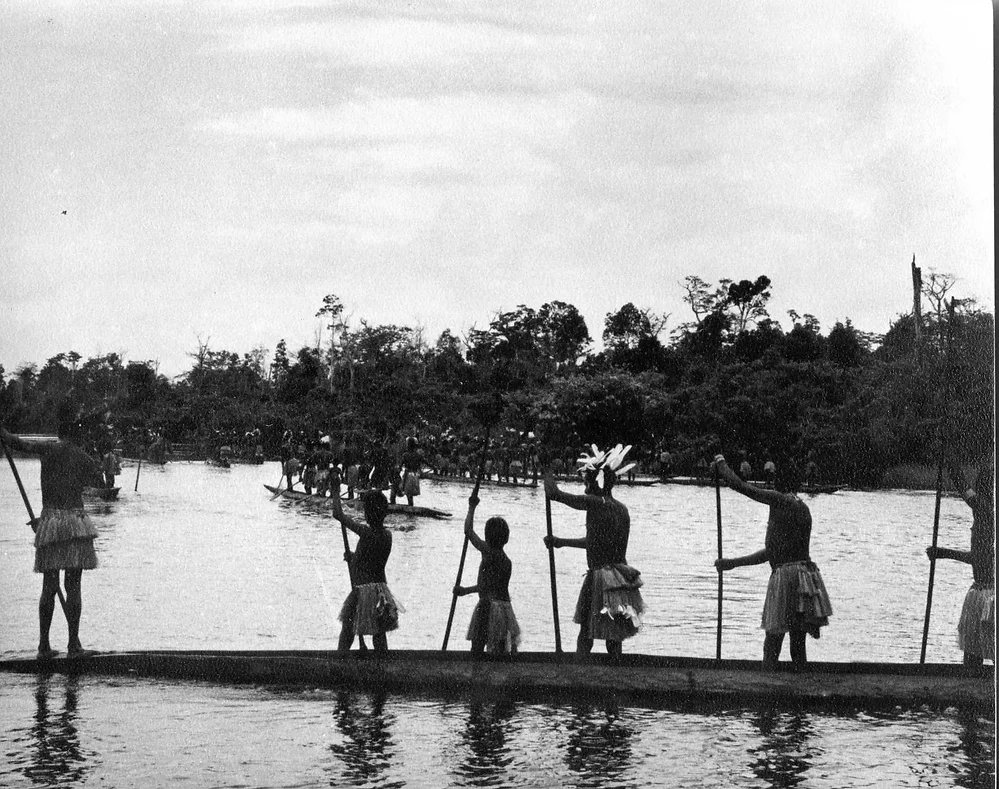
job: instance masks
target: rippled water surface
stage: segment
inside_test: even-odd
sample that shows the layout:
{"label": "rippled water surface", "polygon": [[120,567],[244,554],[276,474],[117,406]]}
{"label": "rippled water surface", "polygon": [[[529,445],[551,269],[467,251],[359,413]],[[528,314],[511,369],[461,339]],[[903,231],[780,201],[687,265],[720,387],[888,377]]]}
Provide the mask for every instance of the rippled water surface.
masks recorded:
{"label": "rippled water surface", "polygon": [[[994,774],[994,723],[967,711],[673,710],[475,700],[457,701],[415,696],[299,691],[99,678],[0,676],[0,785],[211,786],[991,786]],[[120,501],[89,506],[99,529],[100,569],[85,574],[82,637],[87,646],[102,649],[199,648],[330,648],[336,640],[336,614],[348,589],[339,528],[323,511],[271,500],[261,484],[278,482],[277,464],[219,469],[192,462],[142,468],[137,494],[133,467],[124,470]],[[924,552],[932,528],[933,494],[843,492],[809,499],[813,515],[812,556],[822,569],[835,612],[821,639],[808,644],[811,659],[918,661],[928,568]],[[712,489],[658,486],[619,489],[633,516],[629,562],[643,571],[648,614],[644,631],[624,645],[629,652],[706,656],[714,655],[716,600],[714,495]],[[410,648],[440,647],[461,546],[461,521],[470,487],[425,481],[420,503],[456,513],[449,521],[396,519],[388,582],[407,607],[389,645]],[[482,489],[480,515],[503,514],[511,524],[512,597],[524,631],[523,650],[554,649],[542,493],[530,489]],[[0,477],[0,656],[30,656],[36,647],[39,576],[32,573],[31,533],[10,474]],[[758,659],[763,644],[759,623],[768,570],[758,566],[725,574],[723,655]],[[954,628],[971,574],[963,564],[938,563],[928,660],[958,662]],[[766,508],[723,490],[725,553],[747,553],[762,547]],[[563,641],[570,649],[576,633],[570,617],[585,564],[583,552],[566,549],[555,554]],[[964,547],[968,544],[970,516],[959,499],[943,500],[940,545]],[[555,534],[580,536],[582,515],[554,505]],[[463,635],[474,601],[461,599],[449,648],[468,649]],[[18,462],[37,509],[37,461]],[[65,625],[56,614],[53,645],[65,644]],[[465,582],[472,583],[477,562],[471,552]]]}

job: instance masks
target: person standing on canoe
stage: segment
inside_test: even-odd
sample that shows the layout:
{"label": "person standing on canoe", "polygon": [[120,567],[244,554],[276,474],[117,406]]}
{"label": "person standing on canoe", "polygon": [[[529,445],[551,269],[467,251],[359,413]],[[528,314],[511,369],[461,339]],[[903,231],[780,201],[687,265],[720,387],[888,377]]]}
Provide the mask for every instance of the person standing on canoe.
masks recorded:
{"label": "person standing on canoe", "polygon": [[984,659],[995,660],[995,560],[994,459],[990,459],[979,471],[973,486],[968,485],[958,464],[950,462],[949,471],[952,482],[972,511],[973,521],[971,529],[970,551],[928,547],[926,551],[929,559],[952,559],[972,566],[973,582],[966,595],[958,626],[958,644],[964,654],[963,664],[970,667],[980,666]]}
{"label": "person standing on canoe", "polygon": [[82,498],[83,488],[91,486],[100,487],[104,482],[101,466],[80,448],[79,409],[69,402],[60,406],[58,418],[58,442],[25,441],[0,426],[0,437],[8,447],[40,456],[42,505],[41,516],[32,524],[35,529],[35,556],[34,571],[44,575],[38,609],[39,629],[38,659],[50,659],[59,653],[50,645],[50,629],[60,582],[60,571],[64,571],[66,596],[64,605],[68,628],[68,655],[71,659],[93,653],[83,649],[79,636],[82,607],[82,570],[96,569],[98,562],[93,543],[99,532],[85,512]]}
{"label": "person standing on canoe", "polygon": [[497,516],[489,518],[485,525],[485,539],[478,537],[474,530],[474,513],[480,499],[473,494],[469,499],[469,505],[464,528],[468,541],[482,554],[476,585],[467,587],[456,585],[453,591],[457,597],[478,592],[479,598],[467,632],[467,639],[472,642],[471,653],[480,655],[485,651],[496,654],[515,654],[520,641],[520,629],[510,601],[509,584],[513,565],[503,549],[509,538],[509,526],[504,518]]}
{"label": "person standing on canoe", "polygon": [[405,496],[410,507],[414,506],[414,497],[420,495],[420,474],[423,463],[423,455],[415,437],[408,437],[407,442],[407,447],[401,458],[402,491]]}
{"label": "person standing on canoe", "polygon": [[592,457],[585,455],[580,459],[585,483],[584,495],[569,494],[559,489],[550,469],[546,471],[544,481],[545,493],[551,500],[586,512],[586,536],[580,539],[544,537],[545,546],[556,548],[568,547],[585,549],[588,569],[579,594],[573,621],[580,626],[577,642],[577,654],[589,654],[595,639],[604,639],[608,655],[621,656],[623,640],[636,634],[640,627],[644,604],[639,588],[642,584],[639,571],[629,566],[626,558],[630,529],[630,517],[627,507],[612,497],[612,493],[617,474],[627,472],[631,465],[618,469],[630,447],[624,448],[620,445],[602,454],[594,444]]}
{"label": "person standing on canoe", "polygon": [[[344,557],[348,564],[352,588],[343,605],[339,617],[342,625],[337,649],[342,652],[349,651],[355,636],[372,635],[375,651],[387,651],[387,632],[397,629],[399,606],[386,583],[385,568],[392,549],[392,534],[383,526],[388,507],[387,499],[381,491],[369,490],[361,496],[366,523],[359,522],[345,513],[338,494],[331,497],[332,515],[345,527],[360,536],[354,552],[346,551]],[[338,491],[339,479],[333,485]]]}
{"label": "person standing on canoe", "polygon": [[765,600],[761,626],[765,631],[763,666],[768,670],[776,667],[785,635],[790,633],[790,652],[793,665],[800,670],[806,663],[806,633],[818,639],[821,627],[827,625],[832,609],[819,569],[811,560],[809,552],[812,521],[809,508],[796,494],[800,485],[793,464],[786,461],[777,466],[773,489],[764,489],[745,481],[729,468],[723,455],[718,454],[712,464],[721,479],[737,492],[755,501],[770,506],[764,549],[743,557],[716,560],[715,565],[718,572],[769,562],[772,570]]}

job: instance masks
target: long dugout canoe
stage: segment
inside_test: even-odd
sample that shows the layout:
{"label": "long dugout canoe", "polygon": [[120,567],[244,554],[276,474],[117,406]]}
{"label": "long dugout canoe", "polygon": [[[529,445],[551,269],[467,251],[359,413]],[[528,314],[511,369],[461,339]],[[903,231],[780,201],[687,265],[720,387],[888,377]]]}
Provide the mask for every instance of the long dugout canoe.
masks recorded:
{"label": "long dugout canoe", "polygon": [[[446,519],[452,517],[452,513],[433,508],[416,505],[412,506],[397,503],[388,505],[388,513],[405,514],[420,517],[426,517],[438,519]],[[279,494],[285,499],[304,502],[319,506],[330,506],[331,498],[315,494],[308,494],[303,491],[288,490],[265,484],[264,487],[272,494]],[[346,507],[357,508],[361,506],[359,499],[341,500],[341,504]]]}
{"label": "long dugout canoe", "polygon": [[797,706],[864,708],[881,707],[962,707],[994,712],[994,667],[970,670],[956,664],[812,663],[800,674],[784,664],[778,671],[764,672],[757,661],[626,655],[613,665],[601,653],[582,658],[570,654],[522,653],[512,658],[475,658],[468,652],[392,650],[383,655],[354,651],[345,655],[328,651],[153,651],[100,653],[88,658],[47,660],[17,659],[0,661],[0,671],[30,673],[72,673],[323,688],[353,688],[371,691],[406,691],[453,697],[478,692],[521,698],[555,698],[618,699],[649,707],[680,704],[719,706],[762,703]]}

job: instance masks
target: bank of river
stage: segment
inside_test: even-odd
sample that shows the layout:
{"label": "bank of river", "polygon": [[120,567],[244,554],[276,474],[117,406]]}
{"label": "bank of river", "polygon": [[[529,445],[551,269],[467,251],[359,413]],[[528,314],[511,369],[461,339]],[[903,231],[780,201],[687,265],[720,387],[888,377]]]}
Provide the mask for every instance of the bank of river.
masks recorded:
{"label": "bank of river", "polygon": [[[1,784],[26,786],[62,780],[79,785],[305,786],[323,783],[366,786],[526,785],[727,786],[992,785],[994,728],[991,721],[961,710],[877,712],[744,709],[678,710],[509,702],[485,698],[458,702],[430,697],[221,687],[198,683],[0,675]],[[326,513],[270,500],[262,485],[277,483],[277,464],[217,469],[199,462],[143,468],[136,495],[132,477],[121,477],[121,501],[91,506],[99,529],[100,569],[84,575],[84,642],[100,650],[202,648],[209,649],[330,648],[335,638],[339,606],[348,589],[339,531]],[[808,649],[815,660],[918,661],[928,565],[923,552],[932,527],[932,492],[841,493],[813,497],[813,557],[822,569],[835,608],[831,626]],[[620,489],[634,519],[629,561],[643,571],[648,615],[644,631],[625,646],[636,653],[713,656],[715,625],[715,516],[713,491],[679,486]],[[461,518],[469,486],[427,482],[420,503],[457,513],[450,521],[398,519],[388,581],[408,608],[390,644],[413,649],[440,646],[461,542]],[[552,650],[553,642],[542,492],[523,488],[483,488],[480,515],[503,514],[511,524],[512,591],[527,650]],[[0,483],[0,582],[4,601],[0,654],[10,658],[34,653],[39,577],[31,573],[31,535],[10,477]],[[759,623],[767,570],[760,566],[726,574],[724,656],[756,659],[763,643]],[[953,630],[970,577],[962,564],[939,563],[928,659],[959,661]],[[766,510],[726,490],[723,495],[726,553],[748,553],[762,546]],[[574,639],[571,613],[584,567],[582,552],[565,549],[556,553],[563,640]],[[943,504],[940,543],[966,547],[971,519],[959,499]],[[580,535],[581,515],[555,506],[555,533]],[[468,649],[463,636],[473,601],[460,599],[451,648]],[[37,461],[23,460],[20,467],[38,508]],[[53,642],[65,643],[65,626],[57,616]],[[473,579],[477,559],[470,555],[466,583]]]}

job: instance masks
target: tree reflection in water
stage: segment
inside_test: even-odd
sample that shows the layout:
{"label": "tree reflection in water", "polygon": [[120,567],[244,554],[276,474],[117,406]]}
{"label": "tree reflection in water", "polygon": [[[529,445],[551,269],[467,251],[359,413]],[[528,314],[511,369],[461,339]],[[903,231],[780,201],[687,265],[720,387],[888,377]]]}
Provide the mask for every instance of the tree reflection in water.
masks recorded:
{"label": "tree reflection in water", "polygon": [[[386,782],[385,777],[397,750],[391,734],[394,717],[384,713],[385,695],[379,694],[367,697],[368,705],[366,710],[362,702],[363,697],[352,693],[337,693],[334,711],[335,724],[346,740],[342,743],[331,745],[330,750],[345,766],[343,777],[347,783],[369,785],[389,788],[405,786],[404,781]],[[333,787],[341,784],[333,778],[330,783]]]}
{"label": "tree reflection in water", "polygon": [[812,723],[807,713],[799,710],[779,711],[772,708],[758,712],[752,720],[762,736],[762,742],[749,752],[756,757],[751,764],[754,773],[774,789],[784,789],[797,786],[805,780],[815,753],[807,747],[813,732]]}
{"label": "tree reflection in water", "polygon": [[516,710],[516,705],[510,700],[487,701],[474,699],[469,704],[467,725],[461,735],[461,739],[467,750],[467,754],[457,767],[455,772],[464,784],[484,787],[506,785],[509,780],[508,770],[513,762],[513,756],[506,740],[510,721]]}
{"label": "tree reflection in water", "polygon": [[[83,781],[88,769],[88,757],[80,745],[77,727],[78,678],[73,676],[39,675],[35,691],[36,711],[30,732],[32,744],[28,765],[24,768],[24,775],[35,784],[43,786],[66,785],[76,785]],[[58,709],[58,690],[64,688],[62,708]]]}
{"label": "tree reflection in water", "polygon": [[633,782],[622,782],[623,775],[633,768],[632,740],[633,734],[631,728],[620,718],[617,704],[609,704],[599,707],[576,705],[571,707],[571,715],[566,724],[568,730],[566,764],[571,772],[578,775],[581,780],[575,785],[601,787],[611,785],[620,787],[639,786]]}

